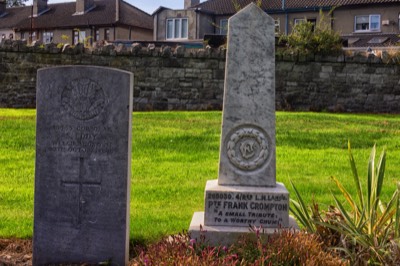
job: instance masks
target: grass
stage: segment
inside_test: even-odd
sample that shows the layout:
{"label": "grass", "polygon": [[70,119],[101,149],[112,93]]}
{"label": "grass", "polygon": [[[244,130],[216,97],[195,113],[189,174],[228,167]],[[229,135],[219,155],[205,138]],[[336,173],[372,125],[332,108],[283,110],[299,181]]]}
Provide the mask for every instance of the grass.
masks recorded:
{"label": "grass", "polygon": [[[219,138],[221,122],[221,112],[149,112],[147,113],[134,113],[133,128],[132,167],[131,224],[131,237],[135,243],[153,242],[166,235],[180,232],[188,228],[193,212],[204,210],[204,190],[206,181],[218,177]],[[277,112],[277,180],[284,183],[292,194],[289,179],[295,183],[306,202],[310,202],[314,198],[323,205],[320,209],[325,209],[333,202],[328,190],[334,187],[329,177],[335,175],[346,187],[350,187],[353,181],[347,155],[347,140],[351,139],[354,158],[359,166],[360,176],[365,176],[367,169],[362,169],[368,160],[371,147],[376,143],[378,148],[387,147],[387,160],[386,181],[383,191],[385,201],[393,193],[400,168],[400,152],[400,117],[395,115],[368,115]],[[0,237],[14,237],[27,238],[32,236],[33,226],[33,202],[35,143],[35,110],[0,109]]]}

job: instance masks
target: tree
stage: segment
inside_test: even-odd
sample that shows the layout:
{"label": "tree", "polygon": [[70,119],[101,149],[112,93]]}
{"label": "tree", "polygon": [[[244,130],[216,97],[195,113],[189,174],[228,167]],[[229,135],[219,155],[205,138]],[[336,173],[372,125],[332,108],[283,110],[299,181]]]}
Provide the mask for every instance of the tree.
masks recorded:
{"label": "tree", "polygon": [[8,7],[23,6],[25,6],[25,2],[27,2],[27,0],[6,0],[7,6]]}

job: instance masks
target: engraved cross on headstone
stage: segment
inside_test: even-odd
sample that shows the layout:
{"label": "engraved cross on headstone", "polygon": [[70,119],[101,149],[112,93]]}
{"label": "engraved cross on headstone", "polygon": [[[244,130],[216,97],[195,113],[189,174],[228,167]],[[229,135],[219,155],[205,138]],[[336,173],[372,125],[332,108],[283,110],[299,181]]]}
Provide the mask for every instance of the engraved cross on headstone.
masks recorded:
{"label": "engraved cross on headstone", "polygon": [[61,181],[61,185],[64,187],[78,187],[78,210],[75,221],[74,220],[74,225],[79,228],[82,224],[83,220],[83,214],[85,205],[89,199],[87,196],[86,198],[83,191],[85,186],[86,187],[90,187],[97,188],[101,189],[101,181],[99,182],[95,182],[87,181],[86,182],[85,177],[87,173],[85,166],[85,158],[83,157],[79,157],[79,176],[77,181],[73,181],[63,180]]}

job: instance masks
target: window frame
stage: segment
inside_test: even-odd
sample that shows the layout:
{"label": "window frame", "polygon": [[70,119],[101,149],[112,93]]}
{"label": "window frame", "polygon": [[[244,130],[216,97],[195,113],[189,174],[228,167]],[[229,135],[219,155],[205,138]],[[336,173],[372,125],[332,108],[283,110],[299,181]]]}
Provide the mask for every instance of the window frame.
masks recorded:
{"label": "window frame", "polygon": [[75,30],[73,31],[73,35],[74,45],[75,45],[79,43],[83,43],[84,45],[86,37],[86,32],[85,30],[79,31],[81,30]]}
{"label": "window frame", "polygon": [[278,19],[274,19],[274,29],[275,35],[279,35],[280,33],[280,18],[276,18]]}
{"label": "window frame", "polygon": [[308,22],[312,24],[312,31],[313,33],[315,29],[317,24],[317,18],[311,17],[313,18],[295,18],[294,21],[294,25],[292,26],[295,26],[302,23],[306,23]]}
{"label": "window frame", "polygon": [[305,18],[294,18],[294,26],[295,26],[299,24],[307,22],[307,19]]}
{"label": "window frame", "polygon": [[400,14],[399,12],[398,19],[398,28],[400,31]]}
{"label": "window frame", "polygon": [[100,40],[100,30],[99,29],[95,29],[94,32],[94,41],[96,41],[96,42]]}
{"label": "window frame", "polygon": [[[228,31],[228,19],[221,19],[219,23],[220,24],[219,27],[219,34],[222,35],[227,35]],[[223,25],[224,24],[226,25]]]}
{"label": "window frame", "polygon": [[[43,42],[44,44],[48,44],[53,42],[54,34],[52,31],[44,31],[42,35]],[[50,39],[47,39],[48,38]]]}
{"label": "window frame", "polygon": [[[381,30],[381,15],[379,14],[371,14],[367,15],[358,15],[354,16],[354,32],[380,32]],[[360,23],[357,24],[357,18],[361,18],[359,17],[368,17],[368,29],[357,29],[357,25],[360,24]],[[377,17],[378,19],[377,27],[376,28],[372,28],[372,23],[373,25],[372,19],[373,17]]]}
{"label": "window frame", "polygon": [[110,39],[110,29],[109,28],[105,28],[104,31],[104,39],[105,41],[109,41]]}
{"label": "window frame", "polygon": [[[188,38],[189,32],[188,25],[189,27],[189,22],[187,17],[183,18],[170,18],[166,19],[165,27],[166,31],[166,40],[187,40]],[[185,31],[184,26],[183,21],[186,21],[186,29]],[[172,34],[169,34],[169,29],[171,30],[170,32]],[[172,25],[172,30],[170,27],[170,25]],[[178,24],[178,30],[176,27]],[[175,36],[178,35],[180,36]]]}

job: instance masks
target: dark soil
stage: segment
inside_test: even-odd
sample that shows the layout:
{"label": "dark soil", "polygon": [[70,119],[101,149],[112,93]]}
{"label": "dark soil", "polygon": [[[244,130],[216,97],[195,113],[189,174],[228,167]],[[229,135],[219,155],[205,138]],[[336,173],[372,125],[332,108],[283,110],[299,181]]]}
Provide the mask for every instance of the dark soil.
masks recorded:
{"label": "dark soil", "polygon": [[[0,266],[32,266],[32,239],[0,239]],[[129,265],[138,265],[132,258],[141,248],[139,246],[131,247],[130,253],[131,259]],[[76,264],[65,264],[65,266],[72,266],[72,265],[76,266]],[[79,264],[82,266],[87,266],[91,264]]]}
{"label": "dark soil", "polygon": [[32,239],[0,239],[0,266],[16,265],[21,266],[28,266],[32,265]]}

